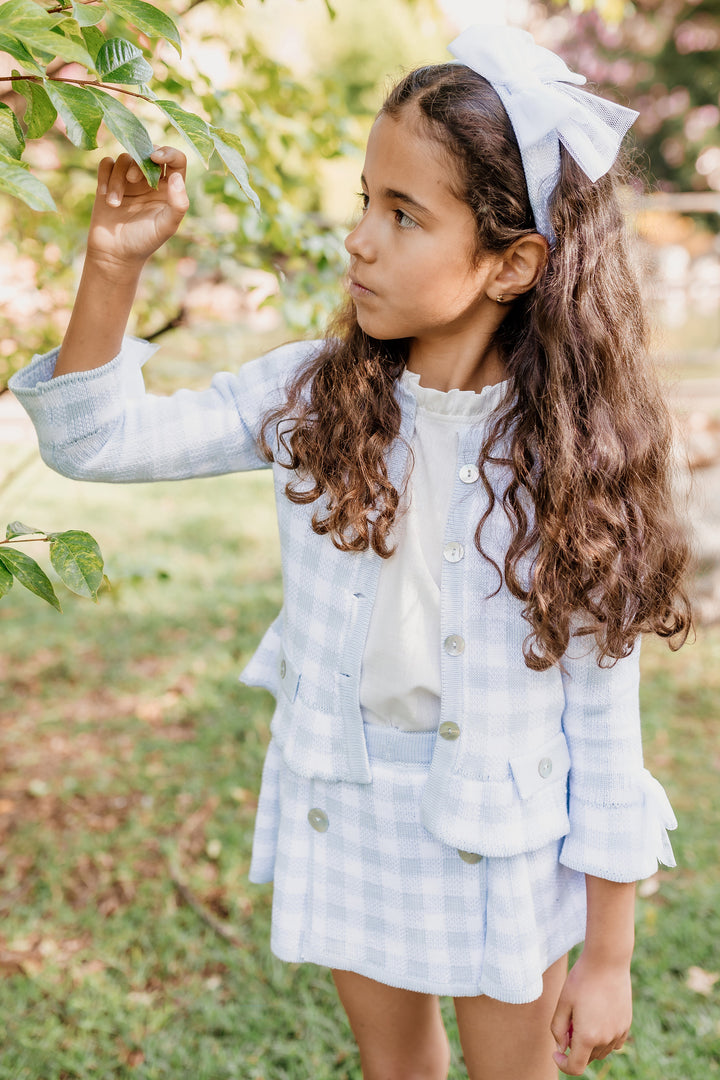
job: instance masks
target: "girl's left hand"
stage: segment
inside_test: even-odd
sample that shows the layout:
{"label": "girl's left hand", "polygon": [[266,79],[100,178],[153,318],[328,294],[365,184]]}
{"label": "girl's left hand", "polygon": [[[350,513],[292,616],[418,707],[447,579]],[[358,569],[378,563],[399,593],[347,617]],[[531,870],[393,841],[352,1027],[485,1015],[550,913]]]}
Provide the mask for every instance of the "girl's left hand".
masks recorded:
{"label": "girl's left hand", "polygon": [[553,1056],[556,1063],[563,1073],[575,1076],[581,1076],[590,1061],[605,1058],[609,1053],[622,1047],[628,1035],[632,1017],[632,996],[629,964],[616,964],[593,961],[583,952],[569,973],[560,996],[551,1024],[551,1030],[559,1049]]}

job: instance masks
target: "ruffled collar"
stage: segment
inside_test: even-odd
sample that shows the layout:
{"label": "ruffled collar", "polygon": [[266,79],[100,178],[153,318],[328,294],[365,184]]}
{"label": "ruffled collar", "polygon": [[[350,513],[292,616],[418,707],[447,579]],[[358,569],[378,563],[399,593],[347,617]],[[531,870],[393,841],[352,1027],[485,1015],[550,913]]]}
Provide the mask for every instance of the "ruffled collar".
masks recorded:
{"label": "ruffled collar", "polygon": [[455,419],[466,418],[475,420],[489,415],[502,401],[510,384],[508,380],[483,388],[479,394],[471,390],[452,389],[446,392],[420,385],[420,374],[405,369],[400,378],[402,384],[416,399],[418,407],[434,414],[446,416]]}

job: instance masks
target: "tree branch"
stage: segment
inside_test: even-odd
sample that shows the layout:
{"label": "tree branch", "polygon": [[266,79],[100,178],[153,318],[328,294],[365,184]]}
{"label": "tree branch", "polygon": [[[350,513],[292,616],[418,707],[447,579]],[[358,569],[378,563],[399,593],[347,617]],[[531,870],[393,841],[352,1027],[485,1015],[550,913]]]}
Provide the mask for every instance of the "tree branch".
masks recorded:
{"label": "tree branch", "polygon": [[145,341],[151,342],[172,329],[186,325],[186,320],[187,312],[185,306],[181,306],[177,314],[173,317],[165,324],[151,333],[142,335]]}
{"label": "tree branch", "polygon": [[83,86],[90,86],[118,92],[122,93],[147,101],[152,104],[152,99],[142,94],[125,89],[121,86],[117,85],[111,85],[93,80],[87,80],[68,78],[47,78],[39,76],[22,74],[20,75],[0,76],[0,82],[5,81],[13,82],[18,81],[24,81],[35,82],[41,84],[48,81],[52,81],[62,83],[68,83]]}
{"label": "tree branch", "polygon": [[[51,9],[46,9],[47,14],[54,14],[67,13],[68,7],[59,6]],[[84,6],[91,6],[99,2],[99,0],[78,0],[76,1]]]}
{"label": "tree branch", "polygon": [[181,874],[179,868],[171,856],[167,856],[167,864],[171,880],[176,890],[181,897],[203,922],[225,941],[237,947],[241,947],[243,943],[237,932],[230,926],[216,918],[205,906],[193,892]]}

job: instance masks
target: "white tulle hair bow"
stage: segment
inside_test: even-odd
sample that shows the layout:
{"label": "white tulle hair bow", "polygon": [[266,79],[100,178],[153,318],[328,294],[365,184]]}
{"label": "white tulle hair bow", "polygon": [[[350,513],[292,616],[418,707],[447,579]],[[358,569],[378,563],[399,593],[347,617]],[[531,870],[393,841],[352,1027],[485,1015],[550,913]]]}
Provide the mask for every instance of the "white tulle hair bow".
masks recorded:
{"label": "white tulle hair bow", "polygon": [[488,80],[498,94],[510,118],[519,146],[537,230],[553,244],[554,236],[549,217],[549,202],[560,177],[560,145],[561,143],[593,183],[608,172],[616,158],[623,138],[639,114],[632,110],[578,88],[587,81],[585,77],[570,70],[559,56],[537,44],[528,32],[512,27],[491,25],[473,25],[463,32],[447,48],[455,58]]}

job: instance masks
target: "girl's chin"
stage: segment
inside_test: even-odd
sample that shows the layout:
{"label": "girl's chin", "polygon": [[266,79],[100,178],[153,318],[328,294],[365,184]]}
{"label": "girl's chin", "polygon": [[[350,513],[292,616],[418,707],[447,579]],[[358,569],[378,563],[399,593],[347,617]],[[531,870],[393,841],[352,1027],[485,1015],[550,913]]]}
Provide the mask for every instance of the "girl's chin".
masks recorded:
{"label": "girl's chin", "polygon": [[398,332],[398,328],[389,326],[381,323],[371,318],[363,318],[360,312],[356,310],[356,315],[358,324],[361,330],[370,337],[380,341],[395,340],[412,336],[406,332]]}

